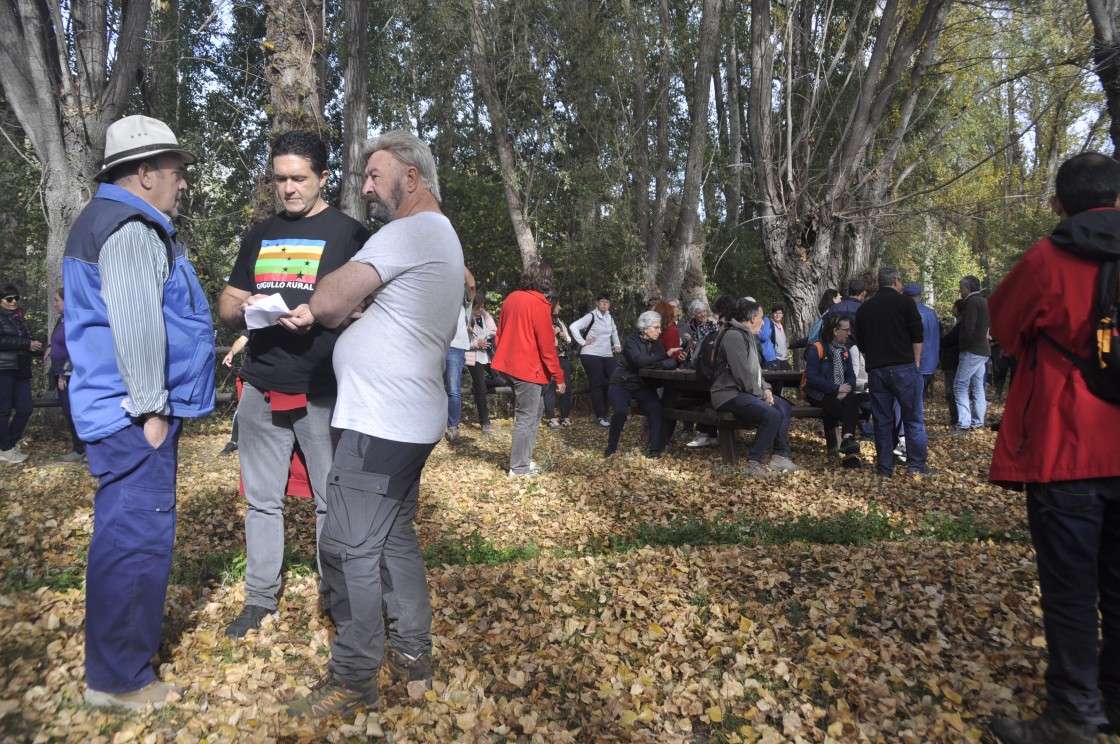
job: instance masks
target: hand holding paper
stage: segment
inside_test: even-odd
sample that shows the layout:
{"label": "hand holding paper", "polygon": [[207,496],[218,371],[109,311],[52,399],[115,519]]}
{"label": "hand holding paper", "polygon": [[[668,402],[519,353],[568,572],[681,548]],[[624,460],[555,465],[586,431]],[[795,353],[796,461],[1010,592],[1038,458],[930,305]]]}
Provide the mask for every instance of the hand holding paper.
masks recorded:
{"label": "hand holding paper", "polygon": [[244,315],[247,328],[251,330],[266,328],[277,324],[282,316],[288,315],[290,311],[281,295],[277,293],[263,298],[251,305],[245,307]]}

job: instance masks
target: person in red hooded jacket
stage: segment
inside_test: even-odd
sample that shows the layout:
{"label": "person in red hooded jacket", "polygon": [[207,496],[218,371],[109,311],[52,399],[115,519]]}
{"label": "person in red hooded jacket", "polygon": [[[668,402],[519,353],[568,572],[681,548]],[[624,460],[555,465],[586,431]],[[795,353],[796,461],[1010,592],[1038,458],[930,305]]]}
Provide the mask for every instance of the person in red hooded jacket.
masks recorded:
{"label": "person in red hooded jacket", "polygon": [[504,300],[499,318],[495,341],[497,349],[491,367],[511,377],[515,400],[515,414],[509,477],[535,477],[536,469],[531,459],[542,414],[542,392],[551,381],[555,381],[557,393],[562,395],[566,389],[566,383],[555,345],[550,301],[547,295],[551,292],[552,270],[544,261],[533,261],[525,268],[518,288]]}
{"label": "person in red hooded jacket", "polygon": [[1044,676],[1049,704],[1040,716],[1027,722],[1005,716],[994,721],[992,730],[1003,744],[1059,742],[1070,744],[1095,741],[1099,727],[1120,730],[1120,450],[1116,447],[1120,408],[1091,393],[1080,371],[1058,346],[1087,359],[1095,352],[1089,321],[1102,259],[1120,260],[1120,163],[1098,153],[1085,153],[1069,159],[1058,170],[1053,208],[1064,219],[1050,235],[1029,248],[990,297],[991,333],[1005,351],[1021,360],[1008,396],[990,471],[990,479],[1001,486],[1026,489],[1029,523],[1037,560],[1044,630],[1050,659]]}

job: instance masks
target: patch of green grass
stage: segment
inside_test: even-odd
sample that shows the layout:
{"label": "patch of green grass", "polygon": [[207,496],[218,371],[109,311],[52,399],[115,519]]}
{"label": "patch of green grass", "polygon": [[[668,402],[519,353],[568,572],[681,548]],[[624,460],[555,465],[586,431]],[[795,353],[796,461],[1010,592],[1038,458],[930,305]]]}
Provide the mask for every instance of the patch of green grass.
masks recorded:
{"label": "patch of green grass", "polygon": [[84,564],[80,566],[68,566],[56,569],[47,569],[42,573],[38,573],[33,569],[23,566],[12,566],[0,579],[0,592],[6,593],[27,591],[32,592],[44,587],[56,592],[64,592],[74,589],[79,589],[84,586]]}
{"label": "patch of green grass", "polygon": [[929,536],[940,542],[961,542],[977,540],[1019,544],[1030,544],[1029,532],[1022,529],[1002,532],[996,531],[989,526],[978,522],[974,513],[966,509],[956,516],[926,511],[921,527],[922,534]]}
{"label": "patch of green grass", "polygon": [[540,555],[540,548],[533,543],[522,546],[496,547],[491,540],[483,538],[477,530],[465,538],[448,539],[428,546],[423,551],[425,562],[430,568],[445,565],[495,565],[512,561],[532,559]]}
{"label": "patch of green grass", "polygon": [[239,550],[228,550],[216,553],[190,554],[177,551],[173,560],[170,584],[189,586],[197,585],[220,579],[234,581],[243,579],[246,565],[245,553]]}

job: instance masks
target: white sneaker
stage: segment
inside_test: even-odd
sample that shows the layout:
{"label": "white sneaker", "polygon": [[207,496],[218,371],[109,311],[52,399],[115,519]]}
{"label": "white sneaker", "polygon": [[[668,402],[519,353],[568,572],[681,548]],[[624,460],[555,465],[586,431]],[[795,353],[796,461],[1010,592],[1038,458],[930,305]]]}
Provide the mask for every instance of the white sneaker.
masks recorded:
{"label": "white sneaker", "polygon": [[713,446],[718,444],[718,438],[701,433],[686,444],[687,447],[694,448]]}
{"label": "white sneaker", "polygon": [[22,463],[28,459],[29,455],[18,450],[18,448],[12,448],[8,450],[0,450],[0,462],[17,463]]}
{"label": "white sneaker", "polygon": [[519,474],[510,469],[506,475],[510,478],[520,478],[533,479],[539,476],[539,471],[530,469],[527,473]]}
{"label": "white sneaker", "polygon": [[788,472],[799,472],[806,471],[804,467],[798,465],[787,457],[775,455],[770,458],[769,467],[773,470]]}

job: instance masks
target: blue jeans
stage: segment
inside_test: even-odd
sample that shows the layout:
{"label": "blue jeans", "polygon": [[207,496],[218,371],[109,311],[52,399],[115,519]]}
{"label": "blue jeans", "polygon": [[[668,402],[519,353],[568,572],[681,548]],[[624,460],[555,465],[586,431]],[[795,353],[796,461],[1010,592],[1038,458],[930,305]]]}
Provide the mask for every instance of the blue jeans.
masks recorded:
{"label": "blue jeans", "polygon": [[984,385],[985,369],[988,357],[961,351],[954,383],[954,390],[958,419],[958,426],[963,429],[972,428],[981,428],[984,423],[986,405]]}
{"label": "blue jeans", "polygon": [[30,379],[0,373],[0,450],[9,450],[16,446],[33,411]]}
{"label": "blue jeans", "polygon": [[[1028,516],[1038,567],[1043,623],[1049,658],[1045,679],[1049,702],[1059,707],[1071,720],[1097,726],[1106,720],[1101,701],[1120,706],[1120,477],[1100,479],[1027,484]],[[1098,644],[1098,608],[1104,640]]]}
{"label": "blue jeans", "polygon": [[171,419],[167,437],[156,450],[147,442],[140,424],[135,424],[86,446],[90,473],[100,480],[94,503],[94,528],[89,547],[86,578],[85,667],[88,687],[98,691],[116,693],[138,690],[157,678],[149,660],[158,653],[166,590],[172,562],[176,528],[176,485],[177,445],[182,428],[181,419]]}
{"label": "blue jeans", "polygon": [[448,400],[448,413],[447,424],[448,428],[457,428],[460,424],[462,401],[462,375],[465,364],[465,349],[449,348],[445,360],[444,379]]}
{"label": "blue jeans", "polygon": [[907,442],[907,472],[924,472],[927,468],[927,437],[924,425],[923,377],[914,364],[902,364],[868,370],[868,389],[870,394],[877,456],[877,472],[881,475],[892,475],[894,466],[895,426],[894,405],[898,405]]}
{"label": "blue jeans", "polygon": [[772,406],[752,394],[740,392],[736,398],[726,402],[719,407],[719,411],[728,411],[757,427],[755,439],[747,456],[749,460],[765,464],[766,455],[772,450],[775,455],[789,457],[788,429],[793,406],[784,399],[775,395]]}

